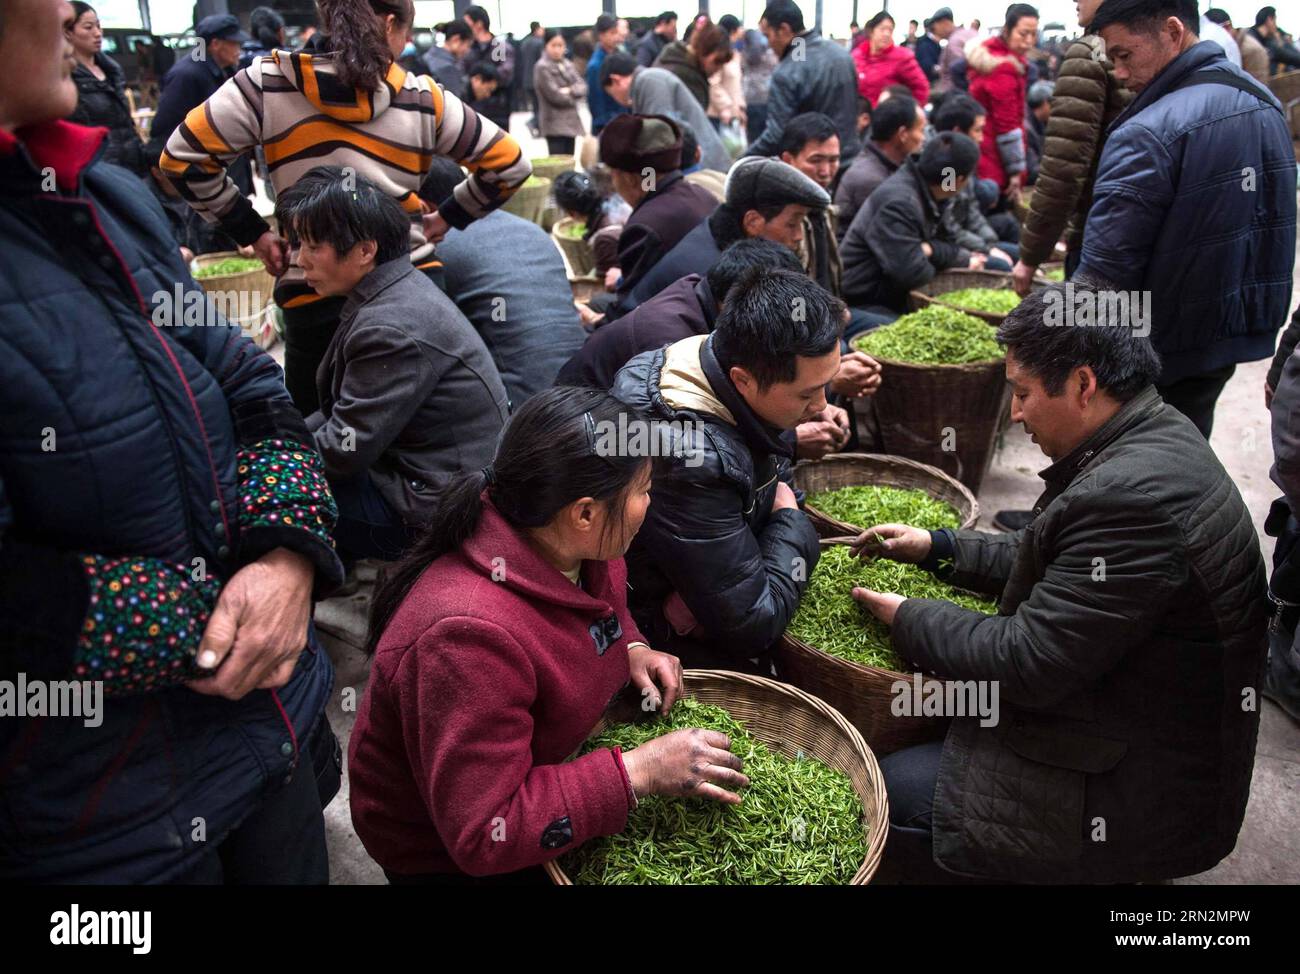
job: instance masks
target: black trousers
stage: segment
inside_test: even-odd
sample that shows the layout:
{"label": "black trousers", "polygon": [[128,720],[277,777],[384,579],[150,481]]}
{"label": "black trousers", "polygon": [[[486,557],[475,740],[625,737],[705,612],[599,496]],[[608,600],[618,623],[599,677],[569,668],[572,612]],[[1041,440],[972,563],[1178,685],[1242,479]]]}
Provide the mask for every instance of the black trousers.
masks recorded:
{"label": "black trousers", "polygon": [[1190,419],[1208,441],[1213,427],[1214,413],[1217,401],[1227,383],[1235,372],[1235,364],[1202,375],[1187,377],[1168,384],[1157,385],[1157,389],[1166,403],[1177,409]]}
{"label": "black trousers", "polygon": [[571,136],[554,136],[546,135],[546,140],[548,148],[548,154],[552,156],[562,156],[573,155],[575,148],[575,137]]}

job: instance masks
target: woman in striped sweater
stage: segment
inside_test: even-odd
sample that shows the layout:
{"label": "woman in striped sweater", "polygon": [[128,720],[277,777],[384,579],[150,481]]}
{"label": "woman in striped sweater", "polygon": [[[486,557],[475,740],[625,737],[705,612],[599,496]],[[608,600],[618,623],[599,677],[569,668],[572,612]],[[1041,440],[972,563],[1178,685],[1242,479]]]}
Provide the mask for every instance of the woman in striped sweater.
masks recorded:
{"label": "woman in striped sweater", "polygon": [[[243,245],[251,245],[276,280],[275,299],[285,315],[286,385],[304,415],[316,411],[315,371],[336,328],[344,300],[319,296],[308,286],[285,243],[258,214],[227,176],[226,168],[240,153],[262,145],[273,187],[280,194],[316,165],[336,165],[372,180],[399,201],[411,217],[411,261],[439,284],[442,270],[433,249],[450,227],[462,228],[502,204],[531,174],[531,166],[512,137],[426,76],[410,75],[395,62],[408,39],[414,14],[413,0],[316,0],[322,31],[303,52],[276,51],[237,73],[203,104],[193,109],[167,141],[159,166],[194,209]],[[470,169],[470,176],[434,208],[421,202],[417,192],[434,156],[446,156]]]}

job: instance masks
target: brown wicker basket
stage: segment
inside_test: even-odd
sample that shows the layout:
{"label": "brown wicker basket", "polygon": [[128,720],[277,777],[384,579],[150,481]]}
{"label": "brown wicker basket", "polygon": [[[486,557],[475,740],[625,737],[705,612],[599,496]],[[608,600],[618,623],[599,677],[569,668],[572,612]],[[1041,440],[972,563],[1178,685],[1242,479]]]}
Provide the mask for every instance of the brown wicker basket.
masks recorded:
{"label": "brown wicker basket", "polygon": [[[809,495],[850,486],[879,486],[921,490],[930,496],[953,506],[961,519],[961,529],[973,527],[979,517],[978,501],[968,488],[938,468],[906,458],[881,454],[845,453],[828,455],[820,460],[804,460],[796,464],[793,471],[795,485]],[[856,525],[830,517],[811,504],[806,504],[805,510],[822,538],[832,538],[857,535],[872,525]]]}
{"label": "brown wicker basket", "polygon": [[[778,672],[784,680],[823,700],[851,722],[874,753],[884,755],[906,747],[942,738],[950,721],[948,717],[897,716],[892,713],[893,689],[897,681],[913,682],[913,675],[873,667],[832,656],[786,632],[778,645],[775,655]],[[822,539],[821,546],[826,547],[848,539]]]}
{"label": "brown wicker basket", "polygon": [[954,365],[924,365],[881,359],[882,383],[872,400],[880,444],[884,453],[921,462],[937,468],[958,480],[975,495],[991,464],[999,431],[1009,413],[1010,391],[1006,383],[1004,360]]}
{"label": "brown wicker basket", "polygon": [[575,168],[576,161],[574,155],[561,155],[536,158],[530,160],[533,174],[553,181],[561,172],[570,171]]}
{"label": "brown wicker basket", "polygon": [[503,209],[531,222],[541,225],[551,192],[551,180],[545,177],[531,176],[528,181],[502,204]]}
{"label": "brown wicker basket", "polygon": [[1300,140],[1300,70],[1292,70],[1271,77],[1267,83],[1269,88],[1282,104],[1284,113],[1289,123],[1293,139]]}
{"label": "brown wicker basket", "polygon": [[590,241],[581,237],[567,236],[564,231],[581,224],[572,218],[565,216],[556,221],[551,231],[552,238],[563,254],[567,263],[570,280],[591,276],[595,270],[595,257]]}
{"label": "brown wicker basket", "polygon": [[[866,885],[880,863],[888,831],[888,803],[882,775],[872,751],[852,725],[836,710],[803,690],[763,677],[721,670],[685,670],[684,689],[701,702],[723,707],[755,738],[791,758],[802,753],[846,774],[862,801],[864,823],[868,830],[868,852],[849,885]],[[556,885],[574,885],[556,860],[544,864],[548,875]],[[593,735],[605,729],[604,719],[593,730]]]}
{"label": "brown wicker basket", "polygon": [[603,291],[603,283],[597,278],[593,276],[578,277],[570,280],[571,290],[575,301],[582,304],[588,304],[593,296]]}
{"label": "brown wicker basket", "polygon": [[[939,272],[931,281],[909,293],[911,310],[918,310],[936,302],[936,296],[950,292],[969,288],[1012,289],[1012,279],[1009,273],[994,271],[966,269],[953,269]],[[1006,316],[1002,314],[965,308],[959,308],[964,312],[998,326]],[[1036,278],[1031,284],[1031,289],[1039,291],[1051,282]]]}
{"label": "brown wicker basket", "polygon": [[[250,270],[239,273],[196,278],[196,282],[207,293],[229,321],[238,325],[262,347],[269,347],[263,325],[268,307],[272,305],[275,280],[261,265]],[[201,269],[228,259],[244,259],[243,255],[235,251],[225,251],[195,256],[193,263],[196,268]]]}

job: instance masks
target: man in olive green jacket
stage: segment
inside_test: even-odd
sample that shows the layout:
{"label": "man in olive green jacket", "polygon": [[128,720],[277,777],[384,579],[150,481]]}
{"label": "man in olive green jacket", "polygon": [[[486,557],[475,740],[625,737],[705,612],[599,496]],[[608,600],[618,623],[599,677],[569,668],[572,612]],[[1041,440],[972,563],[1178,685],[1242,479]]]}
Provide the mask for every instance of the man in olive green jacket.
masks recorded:
{"label": "man in olive green jacket", "polygon": [[[1105,59],[1103,42],[1096,35],[1086,34],[1067,48],[1054,91],[1039,172],[1021,234],[1019,259],[1013,270],[1013,285],[1022,296],[1029,292],[1030,282],[1041,263],[1050,259],[1057,243],[1063,235],[1067,237],[1068,269],[1072,271],[1081,249],[1084,223],[1091,200],[1091,191],[1108,126],[1133,97],[1116,79],[1111,62]],[[1102,0],[1078,0],[1079,23],[1086,31]]]}

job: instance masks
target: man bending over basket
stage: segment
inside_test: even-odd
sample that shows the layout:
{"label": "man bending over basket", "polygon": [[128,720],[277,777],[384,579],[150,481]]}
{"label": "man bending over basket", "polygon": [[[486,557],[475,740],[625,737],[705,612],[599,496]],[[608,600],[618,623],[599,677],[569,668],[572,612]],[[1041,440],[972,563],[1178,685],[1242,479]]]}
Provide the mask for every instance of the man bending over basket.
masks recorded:
{"label": "man bending over basket", "polygon": [[[1192,422],[1161,400],[1153,385],[1161,366],[1143,327],[1132,328],[1116,293],[1094,290],[1077,282],[1029,296],[1000,326],[1015,421],[1021,422],[1053,463],[1039,474],[1047,484],[1028,527],[1013,534],[921,529],[895,524],[872,527],[855,542],[860,553],[920,564],[952,584],[999,597],[999,613],[992,617],[943,602],[854,589],[853,597],[891,628],[899,656],[941,679],[996,683],[1002,719],[984,728],[977,717],[954,718],[945,740],[901,750],[881,760],[890,799],[891,839],[896,867],[933,871],[930,861],[955,874],[1018,882],[1115,883],[1158,880],[1206,871],[1232,851],[1247,803],[1259,717],[1257,699],[1265,653],[1265,575],[1253,522],[1235,485]],[[1091,327],[1072,326],[1084,306],[1092,312]]]}

